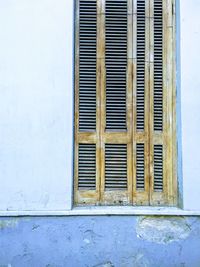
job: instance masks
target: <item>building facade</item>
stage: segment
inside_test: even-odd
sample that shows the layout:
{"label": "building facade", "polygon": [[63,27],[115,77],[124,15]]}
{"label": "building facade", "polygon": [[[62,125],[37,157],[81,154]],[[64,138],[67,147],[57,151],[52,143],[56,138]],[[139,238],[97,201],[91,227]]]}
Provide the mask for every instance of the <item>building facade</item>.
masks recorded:
{"label": "building facade", "polygon": [[50,266],[88,267],[163,266],[200,266],[200,219],[200,189],[199,182],[200,162],[198,153],[200,146],[199,132],[200,112],[199,100],[200,94],[198,89],[200,81],[198,63],[199,63],[200,21],[199,17],[200,1],[194,0],[189,3],[185,0],[176,1],[176,103],[177,111],[176,118],[178,201],[176,207],[135,206],[124,206],[78,207],[74,205],[73,181],[74,163],[74,96],[75,10],[73,0],[38,0],[34,1],[10,0],[0,2],[1,41],[0,50],[0,174],[0,266],[31,266],[35,267]]}

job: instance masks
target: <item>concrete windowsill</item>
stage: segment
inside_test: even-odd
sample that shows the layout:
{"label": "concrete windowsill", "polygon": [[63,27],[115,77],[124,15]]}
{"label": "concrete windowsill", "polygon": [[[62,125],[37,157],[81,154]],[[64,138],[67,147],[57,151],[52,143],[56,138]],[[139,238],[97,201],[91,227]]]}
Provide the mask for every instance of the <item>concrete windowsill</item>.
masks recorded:
{"label": "concrete windowsill", "polygon": [[110,207],[76,207],[71,210],[51,210],[35,210],[13,211],[0,211],[0,215],[1,217],[6,216],[4,217],[21,216],[87,216],[110,215],[122,215],[126,216],[131,215],[158,215],[163,216],[161,215],[172,216],[198,216],[200,215],[200,211],[184,210],[179,208],[173,207],[116,207],[112,207],[108,206]]}

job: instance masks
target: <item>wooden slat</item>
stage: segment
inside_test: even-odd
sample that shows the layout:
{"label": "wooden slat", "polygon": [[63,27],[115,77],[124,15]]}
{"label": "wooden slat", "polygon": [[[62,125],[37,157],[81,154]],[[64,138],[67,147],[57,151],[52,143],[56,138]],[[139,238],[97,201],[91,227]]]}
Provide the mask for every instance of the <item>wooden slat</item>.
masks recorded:
{"label": "wooden slat", "polygon": [[173,139],[172,146],[173,149],[172,154],[172,162],[173,164],[172,169],[173,167],[172,176],[171,182],[172,184],[172,189],[169,193],[169,205],[177,205],[178,201],[178,190],[177,185],[178,181],[177,172],[178,157],[177,152],[177,133],[176,126],[177,128],[176,110],[177,106],[176,101],[177,101],[176,94],[177,96],[176,87],[176,0],[172,0],[172,14],[173,12],[172,19],[172,25],[173,29],[172,34],[172,39],[174,40],[172,43],[172,86],[173,94],[172,99],[173,97],[172,110],[172,121],[173,127],[172,125],[173,130],[172,135],[172,141]]}
{"label": "wooden slat", "polygon": [[105,100],[104,99],[105,92],[104,94],[105,86],[105,0],[99,0],[98,3],[98,16],[99,20],[98,29],[99,34],[98,37],[98,58],[100,70],[99,83],[98,83],[99,105],[99,114],[98,119],[97,117],[99,123],[98,134],[99,138],[98,142],[99,146],[99,164],[100,162],[99,169],[99,185],[100,201],[102,204],[102,190],[104,182],[104,180],[102,176],[104,166],[103,162],[104,150],[103,141],[102,143],[104,125],[105,121],[104,119],[105,115],[104,104]]}
{"label": "wooden slat", "polygon": [[134,66],[133,61],[133,0],[128,0],[127,6],[128,16],[128,21],[127,25],[128,29],[127,42],[127,71],[126,75],[127,79],[127,129],[127,167],[128,189],[128,204],[132,204],[133,202],[133,70]]}
{"label": "wooden slat", "polygon": [[74,156],[74,200],[75,204],[78,204],[78,149],[79,151],[78,144],[78,135],[79,115],[78,111],[79,107],[79,96],[78,98],[79,90],[79,0],[76,0],[75,5],[75,31],[75,74],[76,72],[75,79],[75,103],[74,126],[75,130],[74,139],[74,151],[75,149]]}
{"label": "wooden slat", "polygon": [[[176,139],[176,93],[175,74],[176,76],[175,57],[175,50],[176,44],[175,40],[176,38],[175,15],[175,0],[167,1],[167,8],[168,12],[166,20],[167,41],[166,39],[167,46],[166,50],[167,50],[167,81],[168,79],[167,88],[167,92],[169,92],[167,95],[167,108],[166,112],[167,120],[166,126],[167,130],[167,155],[168,159],[166,168],[168,177],[167,179],[168,187],[168,205],[176,205],[177,201],[177,184],[176,163],[177,165],[176,148],[177,144]],[[172,39],[175,42],[171,42]]]}

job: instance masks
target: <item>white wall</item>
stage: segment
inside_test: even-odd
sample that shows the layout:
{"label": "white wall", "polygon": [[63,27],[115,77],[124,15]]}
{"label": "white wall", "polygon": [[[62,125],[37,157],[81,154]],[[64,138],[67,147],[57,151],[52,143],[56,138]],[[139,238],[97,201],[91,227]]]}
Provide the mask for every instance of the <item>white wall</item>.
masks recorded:
{"label": "white wall", "polygon": [[181,0],[181,78],[181,85],[182,83],[181,91],[182,99],[181,97],[182,113],[182,126],[183,162],[183,179],[184,207],[187,209],[196,209],[200,210],[200,137],[200,63],[200,0],[193,0],[188,2],[188,0]]}
{"label": "white wall", "polygon": [[73,0],[7,0],[0,2],[0,128],[0,210],[37,210],[45,209],[52,210],[66,209],[71,202],[71,197],[69,193],[71,189],[72,164],[71,160],[72,144],[72,83],[73,13]]}
{"label": "white wall", "polygon": [[[72,82],[73,32],[73,0],[9,0],[0,2],[0,119],[0,210],[63,210],[69,208],[71,204],[72,151],[73,86]],[[199,156],[200,146],[200,81],[199,58],[200,32],[200,0],[193,0],[188,4],[188,0],[181,0],[181,77],[182,133],[184,205],[186,209],[200,209],[200,160]]]}

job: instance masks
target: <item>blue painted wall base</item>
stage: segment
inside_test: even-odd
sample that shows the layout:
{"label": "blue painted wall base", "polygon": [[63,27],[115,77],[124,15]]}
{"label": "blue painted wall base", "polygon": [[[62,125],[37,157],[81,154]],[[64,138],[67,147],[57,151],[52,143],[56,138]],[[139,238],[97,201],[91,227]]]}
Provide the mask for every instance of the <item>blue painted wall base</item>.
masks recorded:
{"label": "blue painted wall base", "polygon": [[195,267],[200,267],[200,221],[199,217],[165,217],[147,216],[143,217],[131,216],[79,216],[75,217],[34,217],[0,218],[0,267],[103,267],[143,267],[147,266],[158,267],[182,266]]}

